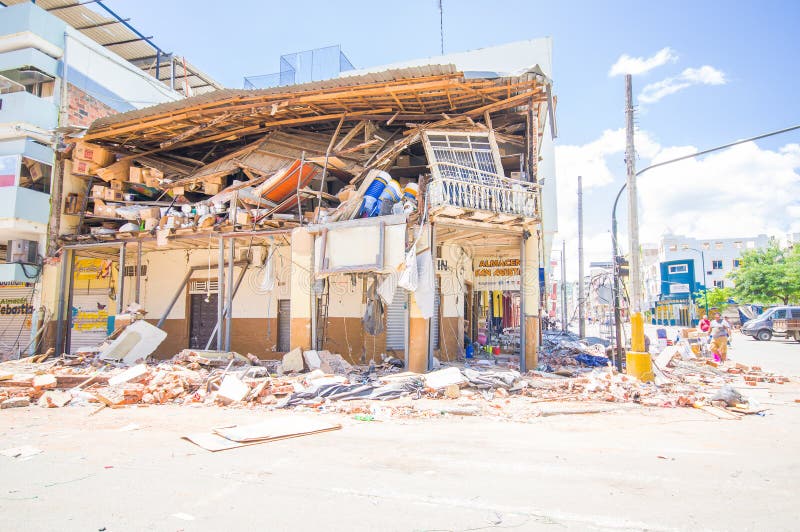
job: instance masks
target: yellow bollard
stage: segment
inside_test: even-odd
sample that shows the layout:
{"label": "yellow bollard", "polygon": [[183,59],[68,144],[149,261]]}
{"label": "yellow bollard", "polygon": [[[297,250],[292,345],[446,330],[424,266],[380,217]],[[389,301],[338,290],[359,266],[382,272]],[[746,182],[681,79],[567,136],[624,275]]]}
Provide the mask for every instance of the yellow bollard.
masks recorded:
{"label": "yellow bollard", "polygon": [[626,374],[630,376],[635,377],[644,382],[650,382],[654,380],[654,376],[651,357],[649,353],[642,353],[628,352],[626,355]]}
{"label": "yellow bollard", "polygon": [[646,352],[645,344],[644,325],[643,316],[641,312],[636,312],[631,315],[631,352],[640,353]]}
{"label": "yellow bollard", "polygon": [[626,373],[631,376],[635,377],[644,382],[649,382],[654,380],[651,355],[646,350],[645,346],[644,323],[643,316],[641,312],[636,312],[631,315],[631,352],[626,353]]}

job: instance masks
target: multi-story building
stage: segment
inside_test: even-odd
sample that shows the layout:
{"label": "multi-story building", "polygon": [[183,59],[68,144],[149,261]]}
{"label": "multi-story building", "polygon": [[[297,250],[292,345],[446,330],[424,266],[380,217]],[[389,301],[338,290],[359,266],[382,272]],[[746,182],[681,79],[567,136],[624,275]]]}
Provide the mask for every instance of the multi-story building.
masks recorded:
{"label": "multi-story building", "polygon": [[[658,247],[658,283],[661,289],[653,308],[653,321],[658,323],[679,324],[687,324],[698,318],[692,302],[692,294],[706,289],[733,287],[735,283],[729,278],[729,274],[738,268],[741,255],[748,250],[765,248],[769,242],[767,235],[762,234],[755,237],[700,239],[668,234],[663,236]],[[646,272],[649,278],[646,283],[651,284],[656,270],[651,269]]]}
{"label": "multi-story building", "polygon": [[217,86],[203,75],[181,63],[181,69],[176,70],[174,56],[163,54],[164,67],[153,70],[142,56],[161,55],[160,49],[100,2],[95,3],[105,14],[92,10],[84,3],[60,0],[46,0],[38,2],[4,0],[0,9],[0,284],[0,354],[26,351],[32,344],[32,334],[45,319],[44,313],[35,311],[42,306],[41,289],[45,258],[57,250],[55,238],[78,225],[81,197],[87,185],[85,180],[65,179],[56,154],[66,148],[63,135],[79,133],[98,118],[155,104],[180,100],[184,94],[174,89],[176,73],[181,74],[180,89],[201,91]]}

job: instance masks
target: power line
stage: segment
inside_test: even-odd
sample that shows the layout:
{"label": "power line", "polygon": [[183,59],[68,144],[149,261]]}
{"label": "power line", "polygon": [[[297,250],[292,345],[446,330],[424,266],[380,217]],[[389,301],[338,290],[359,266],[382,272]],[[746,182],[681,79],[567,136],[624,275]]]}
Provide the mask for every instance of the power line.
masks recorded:
{"label": "power line", "polygon": [[443,19],[443,0],[438,0],[438,5],[440,16],[440,42],[441,54],[444,55],[444,42]]}

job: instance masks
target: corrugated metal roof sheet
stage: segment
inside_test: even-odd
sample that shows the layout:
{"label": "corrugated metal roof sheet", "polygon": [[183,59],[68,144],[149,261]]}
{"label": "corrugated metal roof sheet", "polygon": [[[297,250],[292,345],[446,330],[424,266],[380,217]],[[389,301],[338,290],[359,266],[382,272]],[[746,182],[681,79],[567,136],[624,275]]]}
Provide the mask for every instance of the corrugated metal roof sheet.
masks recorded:
{"label": "corrugated metal roof sheet", "polygon": [[[62,20],[69,25],[77,29],[86,36],[127,61],[131,61],[156,55],[156,49],[138,36],[123,24],[112,17],[92,10],[89,6],[79,3],[80,0],[37,0],[36,5]],[[222,87],[215,80],[186,61],[187,72],[186,81],[191,88],[195,88],[196,93],[212,92]],[[158,79],[168,85],[170,80],[169,55],[163,57]],[[147,62],[143,65],[132,63],[155,78],[155,57],[150,66]],[[176,79],[176,90],[184,92],[184,76],[181,65],[180,79]],[[2,0],[8,6],[30,2],[30,0]],[[182,58],[176,56],[176,78],[178,77],[177,64]]]}
{"label": "corrugated metal roof sheet", "polygon": [[203,94],[174,102],[169,102],[102,118],[95,121],[89,129],[89,133],[105,127],[135,119],[181,110],[185,108],[212,102],[229,100],[238,97],[268,96],[275,94],[290,94],[341,87],[351,87],[376,83],[416,79],[426,77],[457,74],[454,65],[427,65],[400,69],[392,69],[381,72],[369,73],[358,76],[351,76],[287,86],[276,87],[265,89],[223,89]]}

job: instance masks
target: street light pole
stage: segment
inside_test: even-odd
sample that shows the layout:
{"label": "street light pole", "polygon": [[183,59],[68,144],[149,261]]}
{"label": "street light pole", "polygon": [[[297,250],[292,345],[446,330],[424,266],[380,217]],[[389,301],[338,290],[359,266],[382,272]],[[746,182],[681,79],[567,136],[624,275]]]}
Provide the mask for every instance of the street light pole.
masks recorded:
{"label": "street light pole", "polygon": [[703,272],[704,294],[705,304],[705,311],[706,317],[709,313],[708,298],[708,288],[706,278],[706,268],[705,266],[704,251],[693,248],[687,248],[693,251],[700,253],[701,257],[702,266]]}
{"label": "street light pole", "polygon": [[[624,348],[621,344],[621,323],[620,314],[618,262],[617,225],[616,209],[620,198],[627,186],[627,182],[622,185],[616,196],[612,210],[612,248],[614,268],[613,273],[613,285],[615,294],[614,303],[615,322],[617,349],[617,367],[621,372],[622,358],[624,354]],[[800,129],[800,124],[790,127],[722,145],[651,165],[637,172],[635,178],[652,169],[718,151],[738,145]]]}

